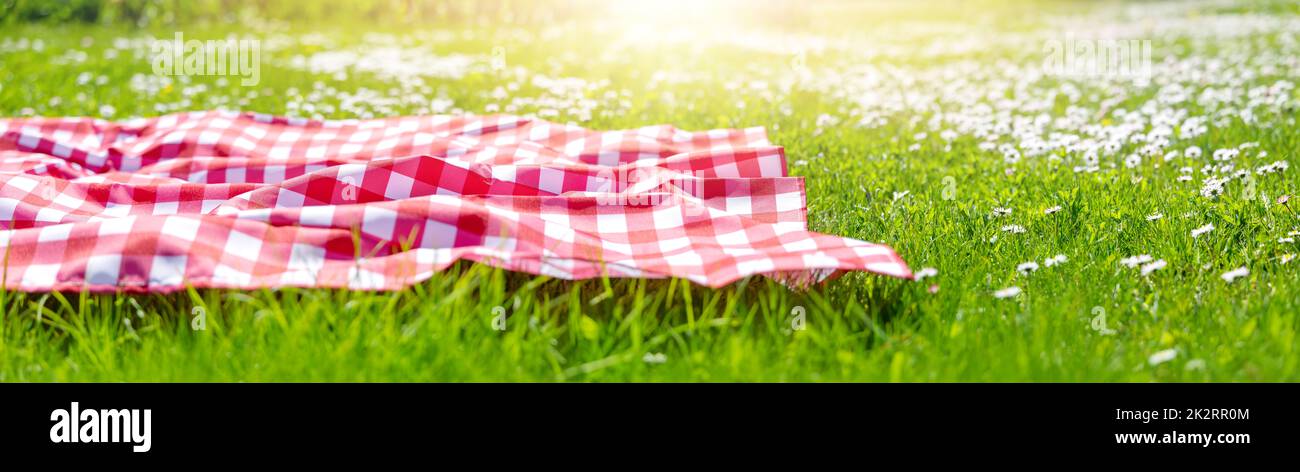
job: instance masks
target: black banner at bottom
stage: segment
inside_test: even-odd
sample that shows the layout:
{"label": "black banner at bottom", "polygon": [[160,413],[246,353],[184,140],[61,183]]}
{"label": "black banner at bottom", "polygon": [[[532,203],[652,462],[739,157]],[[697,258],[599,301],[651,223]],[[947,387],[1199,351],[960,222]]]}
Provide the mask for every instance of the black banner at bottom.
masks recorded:
{"label": "black banner at bottom", "polygon": [[149,462],[181,457],[236,461],[242,457],[292,457],[310,462],[404,454],[459,456],[479,451],[534,449],[556,454],[579,445],[581,449],[722,450],[736,443],[759,451],[800,446],[820,451],[920,451],[928,458],[945,451],[1030,451],[1037,453],[1168,455],[1184,459],[1223,454],[1251,457],[1291,451],[1298,443],[1297,384],[762,384],[603,384],[589,385],[496,384],[0,384],[4,423],[0,449],[5,457],[112,457],[116,463]]}

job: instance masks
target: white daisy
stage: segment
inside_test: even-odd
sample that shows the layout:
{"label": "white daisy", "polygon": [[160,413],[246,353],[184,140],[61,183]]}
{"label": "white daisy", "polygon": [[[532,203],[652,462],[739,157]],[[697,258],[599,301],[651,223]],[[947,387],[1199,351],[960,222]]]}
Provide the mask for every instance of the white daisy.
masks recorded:
{"label": "white daisy", "polygon": [[1151,261],[1154,259],[1149,255],[1144,254],[1142,255],[1134,256],[1122,259],[1121,259],[1120,263],[1125,266],[1131,268],[1137,267],[1138,265],[1146,263]]}
{"label": "white daisy", "polygon": [[994,292],[994,297],[1001,299],[1018,296],[1022,291],[1018,286],[1011,286]]}
{"label": "white daisy", "polygon": [[1022,274],[1028,274],[1033,272],[1039,269],[1039,265],[1035,262],[1028,262],[1022,263],[1017,266],[1016,270]]}
{"label": "white daisy", "polygon": [[1243,266],[1225,273],[1220,276],[1226,282],[1230,283],[1237,279],[1243,277],[1248,276],[1250,272],[1247,267]]}
{"label": "white daisy", "polygon": [[920,281],[926,278],[936,276],[938,272],[936,268],[930,267],[926,267],[921,269],[914,274],[914,281]]}
{"label": "white daisy", "polygon": [[1177,355],[1177,351],[1174,349],[1165,349],[1151,354],[1148,360],[1150,365],[1154,366],[1168,362],[1174,359]]}
{"label": "white daisy", "polygon": [[1163,269],[1167,265],[1165,260],[1161,259],[1144,265],[1140,268],[1141,275],[1146,276],[1153,272],[1157,270]]}
{"label": "white daisy", "polygon": [[1194,238],[1198,238],[1198,237],[1215,229],[1215,226],[1211,223],[1195,229],[1191,230],[1191,236]]}

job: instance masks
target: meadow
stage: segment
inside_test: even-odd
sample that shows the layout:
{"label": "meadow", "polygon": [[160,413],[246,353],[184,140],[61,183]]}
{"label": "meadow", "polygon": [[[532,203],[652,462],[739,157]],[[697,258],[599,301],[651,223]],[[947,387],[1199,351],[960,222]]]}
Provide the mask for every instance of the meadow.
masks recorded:
{"label": "meadow", "polygon": [[[0,116],[92,116],[117,120],[189,110],[227,109],[324,119],[433,114],[517,114],[604,130],[668,123],[687,130],[765,126],[774,144],[785,146],[792,174],[806,177],[811,230],[891,245],[920,277],[916,282],[854,272],[803,291],[757,276],[714,290],[682,280],[555,280],[465,263],[400,292],[284,289],[254,291],[194,290],[168,295],[0,292],[0,381],[1086,381],[1295,381],[1300,379],[1300,260],[1297,173],[1288,169],[1299,144],[1300,8],[1289,2],[1009,3],[937,2],[772,4],[738,15],[733,4],[635,8],[539,21],[351,19],[324,22],[259,18],[246,12],[145,24],[7,19],[0,27]],[[179,32],[189,39],[251,38],[261,41],[260,83],[246,86],[236,76],[158,75],[151,70],[151,43]],[[1052,70],[1051,48],[1097,38],[1148,41],[1150,58],[1135,70],[1074,71]]]}

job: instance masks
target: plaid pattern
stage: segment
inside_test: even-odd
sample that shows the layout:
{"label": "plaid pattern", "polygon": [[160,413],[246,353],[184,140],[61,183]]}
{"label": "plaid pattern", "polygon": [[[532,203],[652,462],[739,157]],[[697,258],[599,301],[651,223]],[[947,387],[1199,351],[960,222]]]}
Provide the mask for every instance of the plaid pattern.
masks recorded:
{"label": "plaid pattern", "polygon": [[426,116],[370,120],[316,121],[243,113],[197,112],[118,122],[84,118],[0,119],[0,243],[5,249],[4,286],[12,290],[171,291],[186,287],[250,288],[287,286],[396,289],[424,279],[461,259],[519,271],[568,279],[599,277],[682,277],[704,285],[721,286],[754,273],[802,280],[821,280],[841,270],[862,270],[910,279],[909,268],[889,247],[807,231],[803,179],[787,175],[783,149],[770,145],[762,128],[686,132],[666,125],[606,132],[509,116]]}

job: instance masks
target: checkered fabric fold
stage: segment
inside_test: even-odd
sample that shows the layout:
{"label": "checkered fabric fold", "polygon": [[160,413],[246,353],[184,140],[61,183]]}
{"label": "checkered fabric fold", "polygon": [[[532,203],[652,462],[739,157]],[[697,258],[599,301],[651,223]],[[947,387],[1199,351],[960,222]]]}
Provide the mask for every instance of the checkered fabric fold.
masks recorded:
{"label": "checkered fabric fold", "polygon": [[803,178],[788,176],[782,148],[770,144],[762,128],[689,132],[662,125],[622,131],[598,131],[511,116],[431,116],[365,120],[317,121],[232,112],[197,112],[118,122],[84,118],[0,118],[0,246],[4,246],[4,285],[10,290],[171,291],[186,287],[251,288],[280,286],[397,289],[422,280],[460,260],[568,279],[599,277],[680,277],[718,287],[754,273],[804,280],[820,280],[847,269],[909,278],[909,267],[887,246],[807,231]]}

